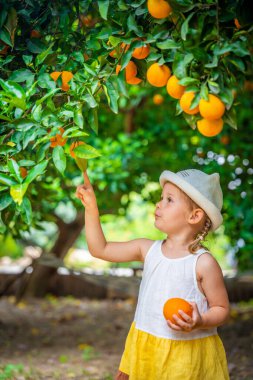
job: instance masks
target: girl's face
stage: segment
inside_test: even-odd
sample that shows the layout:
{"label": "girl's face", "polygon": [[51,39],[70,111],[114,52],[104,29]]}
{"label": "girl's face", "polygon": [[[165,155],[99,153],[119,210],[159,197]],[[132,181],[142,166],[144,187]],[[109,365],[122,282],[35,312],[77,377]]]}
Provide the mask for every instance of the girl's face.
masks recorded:
{"label": "girl's face", "polygon": [[182,227],[184,227],[188,225],[187,219],[190,214],[190,209],[179,189],[174,185],[168,182],[164,186],[162,192],[160,201],[156,204],[155,217],[155,226],[163,232],[167,233],[176,233],[182,231]]}

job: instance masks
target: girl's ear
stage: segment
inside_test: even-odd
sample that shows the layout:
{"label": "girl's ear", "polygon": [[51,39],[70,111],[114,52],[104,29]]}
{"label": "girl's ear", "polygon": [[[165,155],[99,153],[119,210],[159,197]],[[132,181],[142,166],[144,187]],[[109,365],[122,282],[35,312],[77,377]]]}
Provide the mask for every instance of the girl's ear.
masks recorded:
{"label": "girl's ear", "polygon": [[191,212],[189,217],[188,220],[190,224],[196,224],[200,222],[204,216],[204,211],[202,209],[198,208],[195,209]]}

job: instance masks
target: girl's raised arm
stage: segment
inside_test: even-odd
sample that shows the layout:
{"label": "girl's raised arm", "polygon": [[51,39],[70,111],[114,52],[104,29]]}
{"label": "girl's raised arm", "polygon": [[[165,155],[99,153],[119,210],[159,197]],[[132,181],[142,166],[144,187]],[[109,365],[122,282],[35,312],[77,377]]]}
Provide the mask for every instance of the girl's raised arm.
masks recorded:
{"label": "girl's raised arm", "polygon": [[144,253],[145,252],[148,239],[136,239],[126,242],[107,242],[102,229],[99,217],[99,212],[95,194],[92,185],[86,172],[83,173],[84,180],[84,184],[77,187],[76,195],[81,201],[85,208],[85,231],[88,248],[92,256],[108,261],[115,262],[143,261]]}

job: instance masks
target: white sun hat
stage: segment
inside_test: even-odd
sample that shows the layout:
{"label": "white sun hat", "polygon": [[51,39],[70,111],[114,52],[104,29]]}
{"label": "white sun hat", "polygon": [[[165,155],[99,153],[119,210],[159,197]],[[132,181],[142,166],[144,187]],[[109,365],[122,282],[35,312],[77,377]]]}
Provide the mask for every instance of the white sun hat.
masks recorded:
{"label": "white sun hat", "polygon": [[223,201],[223,195],[220,183],[220,177],[218,173],[214,173],[209,175],[197,169],[187,169],[175,173],[168,170],[163,171],[160,176],[159,181],[162,188],[163,188],[166,182],[170,182],[180,188],[185,193],[201,208],[206,212],[212,223],[210,231],[214,231],[222,224],[223,218],[221,212]]}

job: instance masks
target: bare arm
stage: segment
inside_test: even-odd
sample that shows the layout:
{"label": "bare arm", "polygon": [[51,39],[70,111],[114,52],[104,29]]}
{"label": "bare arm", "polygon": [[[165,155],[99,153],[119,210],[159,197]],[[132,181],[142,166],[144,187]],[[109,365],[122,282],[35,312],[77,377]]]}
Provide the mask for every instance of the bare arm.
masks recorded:
{"label": "bare arm", "polygon": [[99,211],[97,205],[95,193],[88,177],[87,172],[83,173],[84,179],[84,184],[77,187],[76,195],[82,202],[85,208],[85,231],[88,248],[92,256],[108,261],[115,262],[143,261],[143,251],[142,247],[147,239],[136,239],[126,242],[107,242],[102,229],[99,216]]}
{"label": "bare arm", "polygon": [[215,259],[209,254],[205,254],[199,258],[198,269],[201,275],[201,284],[209,305],[210,309],[206,313],[202,314],[202,324],[201,328],[205,329],[219,326],[223,324],[228,320],[229,316],[229,311],[230,309],[228,295],[225,286],[222,271],[219,265]]}
{"label": "bare arm", "polygon": [[220,267],[216,260],[209,254],[204,254],[199,257],[197,264],[197,269],[198,277],[200,278],[201,286],[206,297],[210,308],[207,312],[200,314],[196,303],[192,302],[191,303],[193,307],[193,312],[192,317],[189,316],[182,311],[178,311],[184,320],[180,319],[177,315],[173,315],[175,322],[174,324],[168,320],[167,322],[170,327],[175,330],[189,332],[195,329],[207,329],[219,326],[223,324],[228,320],[230,307],[229,306],[229,300],[225,286],[222,272]]}

